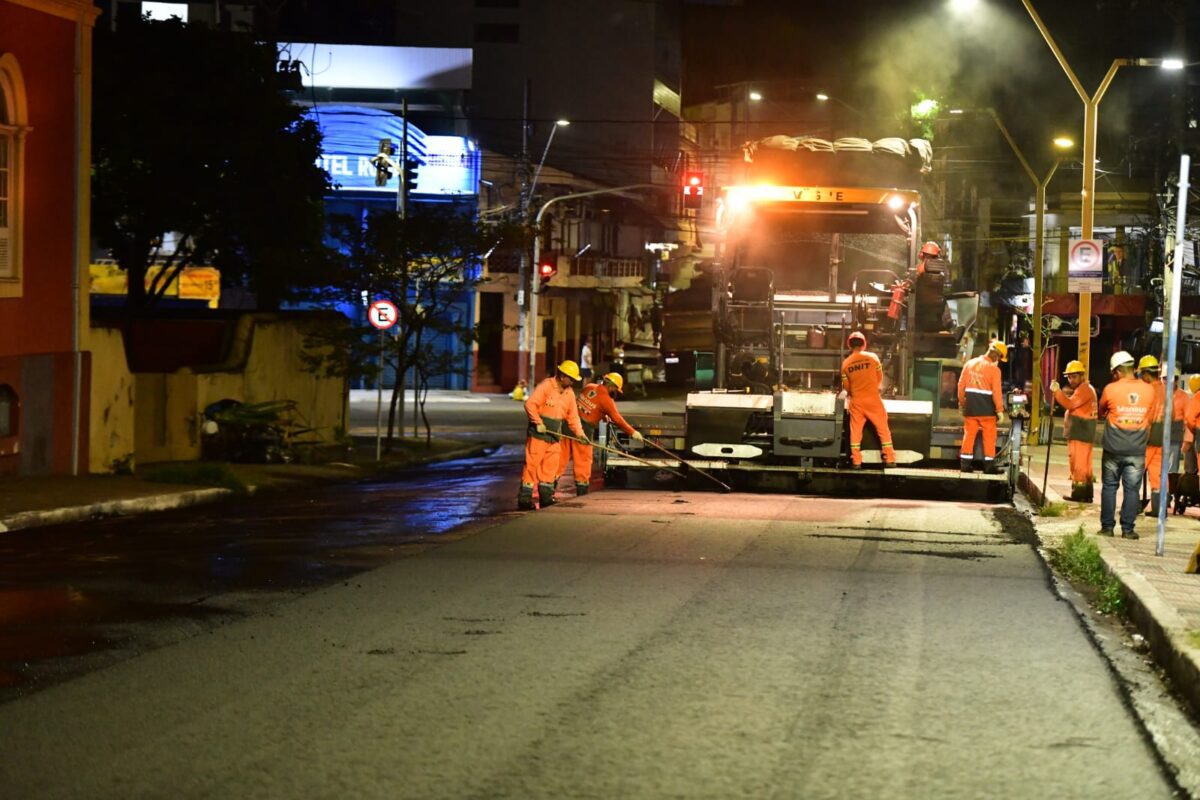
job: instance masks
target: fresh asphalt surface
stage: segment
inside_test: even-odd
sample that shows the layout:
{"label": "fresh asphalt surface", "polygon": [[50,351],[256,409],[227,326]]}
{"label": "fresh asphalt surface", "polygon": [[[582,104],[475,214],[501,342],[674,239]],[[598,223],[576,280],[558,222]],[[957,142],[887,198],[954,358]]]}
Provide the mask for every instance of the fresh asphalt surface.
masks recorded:
{"label": "fresh asphalt surface", "polygon": [[[162,645],[0,705],[0,797],[145,797],[714,797],[1170,797],[1171,789],[1107,668],[1068,607],[1053,593],[1024,519],[1007,508],[961,503],[607,490],[526,515],[474,516],[471,503],[512,494],[512,455],[441,476],[495,482],[473,500],[459,495],[442,504],[436,473],[413,477],[405,508],[450,508],[470,525],[404,557],[357,558],[360,570],[308,576],[305,591],[273,592],[271,602],[246,605],[247,585],[200,597],[193,605],[241,610]],[[274,535],[300,543],[327,528],[345,538],[352,520],[307,516],[298,502],[290,520],[277,518]],[[356,499],[374,536],[402,535],[402,516],[389,528],[366,497]],[[246,511],[223,527],[212,512],[211,536],[252,524]],[[102,560],[92,564],[91,581],[103,581]],[[189,558],[163,546],[162,560]]]}

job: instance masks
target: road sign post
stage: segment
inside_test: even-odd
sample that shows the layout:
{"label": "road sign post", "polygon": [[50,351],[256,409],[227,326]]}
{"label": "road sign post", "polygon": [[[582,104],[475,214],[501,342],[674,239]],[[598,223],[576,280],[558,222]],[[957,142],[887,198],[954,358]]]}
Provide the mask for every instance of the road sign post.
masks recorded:
{"label": "road sign post", "polygon": [[1078,360],[1090,369],[1090,350],[1091,294],[1103,292],[1103,242],[1098,239],[1085,239],[1071,240],[1069,248],[1068,281],[1068,291],[1079,295],[1079,317]]}
{"label": "road sign post", "polygon": [[395,305],[386,300],[378,300],[371,304],[368,310],[368,318],[371,324],[379,330],[379,373],[377,380],[376,460],[381,461],[382,402],[385,344],[385,332],[393,326],[398,319],[398,311]]}

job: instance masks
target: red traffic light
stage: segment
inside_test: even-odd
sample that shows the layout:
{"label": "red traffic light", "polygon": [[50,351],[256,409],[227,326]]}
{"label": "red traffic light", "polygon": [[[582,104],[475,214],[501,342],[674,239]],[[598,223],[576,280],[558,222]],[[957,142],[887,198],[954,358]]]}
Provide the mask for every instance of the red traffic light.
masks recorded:
{"label": "red traffic light", "polygon": [[697,209],[701,207],[701,203],[704,192],[704,177],[702,172],[685,172],[683,181],[682,190],[684,208],[689,209]]}
{"label": "red traffic light", "polygon": [[551,279],[556,274],[557,270],[556,264],[548,261],[540,263],[538,269],[540,277],[544,281]]}

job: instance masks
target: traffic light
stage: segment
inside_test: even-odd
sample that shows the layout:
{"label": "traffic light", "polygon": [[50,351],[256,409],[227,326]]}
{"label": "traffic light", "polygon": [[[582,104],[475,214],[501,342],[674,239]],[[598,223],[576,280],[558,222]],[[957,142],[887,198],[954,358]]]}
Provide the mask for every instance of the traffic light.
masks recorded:
{"label": "traffic light", "polygon": [[552,257],[542,257],[538,265],[538,275],[540,280],[540,284],[543,289],[557,273],[557,259]]}
{"label": "traffic light", "polygon": [[697,209],[701,208],[704,191],[704,182],[703,173],[699,172],[685,172],[682,189],[683,199],[683,205],[685,209]]}
{"label": "traffic light", "polygon": [[405,162],[403,169],[403,189],[406,195],[411,195],[416,189],[419,163],[415,158],[409,157]]}
{"label": "traffic light", "polygon": [[377,154],[370,160],[375,169],[375,186],[384,187],[392,177],[395,164],[391,157],[396,152],[390,138],[381,138],[379,142],[379,148]]}

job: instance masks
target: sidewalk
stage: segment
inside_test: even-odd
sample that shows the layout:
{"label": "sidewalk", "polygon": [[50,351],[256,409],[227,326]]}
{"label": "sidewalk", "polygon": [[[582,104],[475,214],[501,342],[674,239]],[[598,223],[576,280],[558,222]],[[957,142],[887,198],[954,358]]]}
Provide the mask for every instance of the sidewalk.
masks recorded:
{"label": "sidewalk", "polygon": [[[1167,515],[1164,555],[1156,555],[1157,517],[1140,516],[1136,524],[1137,540],[1095,536],[1099,529],[1100,495],[1100,447],[1095,448],[1093,469],[1097,479],[1094,504],[1088,505],[1063,500],[1071,493],[1065,443],[1056,441],[1051,450],[1045,500],[1050,503],[1065,503],[1067,510],[1061,517],[1037,516],[1033,522],[1045,547],[1083,527],[1084,532],[1094,537],[1107,567],[1126,589],[1131,621],[1148,642],[1156,661],[1168,674],[1179,692],[1188,699],[1196,713],[1200,713],[1200,574],[1185,573],[1190,556],[1200,540],[1200,509],[1190,507],[1184,516]],[[1040,497],[1046,468],[1046,444],[1031,448],[1021,472],[1027,495],[1034,500]]]}

